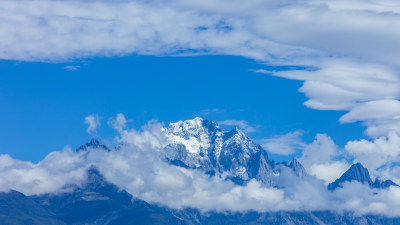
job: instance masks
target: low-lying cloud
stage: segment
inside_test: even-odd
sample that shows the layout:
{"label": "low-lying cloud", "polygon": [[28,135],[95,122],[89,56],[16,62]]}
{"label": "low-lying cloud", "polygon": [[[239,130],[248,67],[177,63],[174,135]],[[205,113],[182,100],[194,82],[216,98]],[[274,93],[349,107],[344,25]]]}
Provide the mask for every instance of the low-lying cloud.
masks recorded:
{"label": "low-lying cloud", "polygon": [[268,151],[269,152],[280,155],[292,155],[304,149],[306,145],[301,138],[302,134],[303,136],[303,131],[297,130],[298,131],[290,132],[284,135],[276,136],[266,139],[262,139],[258,141],[264,149]]}
{"label": "low-lying cloud", "polygon": [[[252,180],[244,186],[238,186],[223,177],[215,176],[211,177],[198,170],[192,170],[174,166],[168,163],[160,157],[160,152],[168,142],[161,130],[162,125],[153,121],[139,130],[129,129],[121,129],[117,139],[119,143],[125,143],[117,149],[109,152],[101,149],[76,152],[68,148],[50,153],[47,157],[37,164],[16,160],[7,155],[0,155],[0,191],[6,191],[12,189],[31,195],[62,192],[70,184],[84,185],[86,178],[86,171],[91,165],[95,165],[108,181],[127,191],[134,196],[149,202],[163,205],[174,208],[194,207],[204,211],[214,210],[219,211],[241,211],[256,210],[261,212],[272,211],[283,211],[333,210],[339,212],[351,209],[360,214],[377,213],[392,216],[400,216],[400,187],[391,187],[387,190],[372,190],[367,186],[356,183],[345,184],[343,189],[338,189],[333,192],[327,190],[325,181],[314,176],[298,177],[292,174],[289,169],[283,169],[277,181],[285,188],[264,187],[259,181]],[[307,151],[310,155],[315,150],[311,147],[319,147],[321,151],[332,151],[332,144],[327,136],[320,136]],[[310,158],[305,153],[304,159],[305,165]]]}

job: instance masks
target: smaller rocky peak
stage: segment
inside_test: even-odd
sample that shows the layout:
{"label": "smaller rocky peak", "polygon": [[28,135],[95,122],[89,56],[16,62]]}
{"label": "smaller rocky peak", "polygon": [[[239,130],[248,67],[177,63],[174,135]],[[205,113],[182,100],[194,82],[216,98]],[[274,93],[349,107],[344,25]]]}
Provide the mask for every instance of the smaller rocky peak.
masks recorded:
{"label": "smaller rocky peak", "polygon": [[370,176],[368,169],[364,167],[361,163],[356,163],[351,166],[342,176],[333,182],[328,185],[328,189],[330,190],[334,190],[337,188],[341,188],[343,183],[355,181],[363,184],[367,184],[372,188],[379,188],[377,189],[387,188],[390,186],[399,186],[390,180],[382,181],[378,179],[376,179],[374,183]]}
{"label": "smaller rocky peak", "polygon": [[368,171],[365,167],[363,167],[361,163],[356,163],[351,166],[342,176],[333,182],[328,185],[328,190],[333,190],[337,188],[342,187],[342,184],[346,182],[350,182],[355,181],[372,186],[373,183],[370,177],[370,175]]}
{"label": "smaller rocky peak", "polygon": [[358,181],[362,183],[372,184],[372,181],[370,177],[369,171],[360,163],[355,163],[357,164],[353,164],[348,171],[346,171],[343,178],[345,178],[348,180],[354,180]]}
{"label": "smaller rocky peak", "polygon": [[399,187],[399,185],[390,180],[380,180],[380,178],[376,178],[374,184],[373,182],[373,187],[380,189],[386,189],[390,187],[391,186],[395,186]]}
{"label": "smaller rocky peak", "polygon": [[306,169],[305,169],[299,161],[295,158],[288,164],[288,167],[290,167],[296,175],[301,177],[307,175]]}
{"label": "smaller rocky peak", "polygon": [[91,165],[87,171],[87,175],[88,183],[91,184],[100,184],[105,182],[104,178],[99,171],[94,165]]}
{"label": "smaller rocky peak", "polygon": [[108,151],[110,151],[110,148],[109,148],[104,144],[100,142],[100,141],[95,138],[92,138],[90,141],[76,149],[76,152],[85,151],[87,151],[89,149],[100,149]]}

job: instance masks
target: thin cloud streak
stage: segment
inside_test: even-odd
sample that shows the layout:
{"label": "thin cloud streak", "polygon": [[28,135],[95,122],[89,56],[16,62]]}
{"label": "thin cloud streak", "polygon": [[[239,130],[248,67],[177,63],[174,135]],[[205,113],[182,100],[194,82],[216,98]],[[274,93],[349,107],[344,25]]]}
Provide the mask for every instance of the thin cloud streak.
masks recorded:
{"label": "thin cloud streak", "polygon": [[286,133],[288,134],[271,137],[273,138],[263,139],[259,140],[259,142],[264,149],[274,154],[283,155],[292,155],[297,153],[302,150],[306,147],[306,143],[301,139],[302,134],[303,136],[303,131],[297,130],[297,131]]}
{"label": "thin cloud streak", "polygon": [[255,130],[257,129],[252,126],[250,126],[248,122],[243,120],[222,120],[224,121],[219,121],[218,124],[228,126],[235,126],[241,129],[242,130],[246,133],[249,133],[257,131]]}

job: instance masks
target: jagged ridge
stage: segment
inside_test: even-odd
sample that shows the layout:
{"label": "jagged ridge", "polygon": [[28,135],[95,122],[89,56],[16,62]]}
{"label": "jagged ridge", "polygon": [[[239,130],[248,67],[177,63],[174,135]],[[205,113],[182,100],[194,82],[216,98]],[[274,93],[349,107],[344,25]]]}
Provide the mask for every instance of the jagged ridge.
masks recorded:
{"label": "jagged ridge", "polygon": [[356,181],[361,183],[364,184],[368,184],[371,188],[375,188],[382,189],[387,188],[390,186],[399,186],[390,180],[381,181],[379,178],[376,178],[374,183],[370,177],[369,171],[360,163],[356,163],[351,166],[342,176],[333,182],[328,185],[328,189],[330,190],[334,190],[337,188],[341,188],[343,184],[343,183],[348,182]]}
{"label": "jagged ridge", "polygon": [[82,145],[76,149],[76,152],[85,151],[89,150],[90,149],[100,149],[108,151],[110,151],[110,148],[96,139],[97,138],[92,138],[91,140],[83,145]]}
{"label": "jagged ridge", "polygon": [[290,167],[296,175],[301,176],[307,175],[304,168],[296,159],[289,163],[276,163],[269,159],[266,151],[258,144],[249,139],[242,131],[236,128],[225,133],[216,122],[196,117],[195,119],[171,123],[167,128],[162,129],[171,143],[165,149],[165,156],[172,164],[186,168],[201,169],[210,174],[214,174],[229,173],[229,178],[238,184],[242,184],[251,179],[254,178],[269,186],[274,186],[273,178],[278,175],[282,166]]}

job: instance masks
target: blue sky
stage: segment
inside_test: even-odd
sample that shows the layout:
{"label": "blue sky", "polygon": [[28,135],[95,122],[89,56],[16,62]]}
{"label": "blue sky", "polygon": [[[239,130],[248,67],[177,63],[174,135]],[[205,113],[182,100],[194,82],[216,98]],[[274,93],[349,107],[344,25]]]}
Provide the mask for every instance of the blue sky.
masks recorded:
{"label": "blue sky", "polygon": [[[130,120],[128,127],[139,128],[150,120],[155,119],[166,124],[180,120],[192,119],[197,116],[217,121],[230,120],[243,120],[256,129],[248,135],[255,140],[262,139],[298,130],[304,131],[303,139],[307,142],[312,142],[316,133],[327,133],[341,146],[350,140],[362,137],[362,127],[355,123],[342,125],[336,120],[345,113],[341,111],[320,111],[307,108],[302,104],[307,98],[296,90],[301,87],[302,82],[285,79],[251,71],[257,69],[281,70],[289,67],[276,67],[261,65],[254,60],[241,57],[225,56],[158,57],[150,56],[125,56],[127,57],[95,58],[79,60],[68,63],[43,63],[8,61],[3,61],[0,66],[1,103],[3,109],[0,113],[1,122],[0,133],[0,152],[24,160],[38,161],[51,151],[58,150],[69,144],[73,149],[89,140],[93,136],[111,143],[115,133],[107,124],[107,120],[121,112]],[[86,131],[85,117],[90,114],[100,115],[101,128],[90,135]],[[272,156],[277,160],[287,160],[293,157]],[[224,126],[225,130],[232,129],[232,126]]]}

